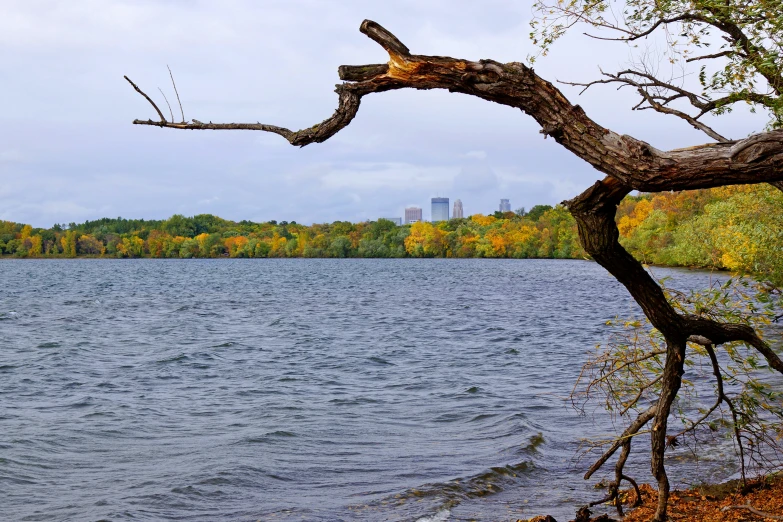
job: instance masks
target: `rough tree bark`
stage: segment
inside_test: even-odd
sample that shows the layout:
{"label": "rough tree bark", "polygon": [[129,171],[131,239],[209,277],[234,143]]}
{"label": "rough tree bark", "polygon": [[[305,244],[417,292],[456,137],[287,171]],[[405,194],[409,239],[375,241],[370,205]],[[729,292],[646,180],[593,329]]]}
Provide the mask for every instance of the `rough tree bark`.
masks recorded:
{"label": "rough tree bark", "polygon": [[669,485],[664,463],[670,407],[680,389],[687,338],[699,335],[714,345],[732,341],[744,341],[758,350],[772,368],[783,374],[783,362],[750,327],[737,324],[725,324],[679,313],[670,305],[660,287],[645,270],[619,243],[615,216],[617,205],[632,190],[651,192],[707,188],[735,184],[771,183],[783,187],[783,130],[764,132],[739,141],[729,141],[663,152],[642,141],[604,128],[586,115],[580,106],[571,104],[553,84],[539,77],[533,69],[517,62],[501,63],[490,60],[473,61],[446,57],[415,55],[391,33],[375,22],[364,20],[359,30],[382,46],[389,54],[388,63],[339,67],[340,84],[336,88],[340,104],[334,114],[319,124],[297,131],[262,123],[168,123],[152,101],[127,77],[128,82],[149,101],[158,113],[159,120],[134,120],[134,124],[189,130],[257,130],[275,133],[297,146],[324,142],[350,123],[358,111],[362,97],[369,94],[404,88],[425,89],[444,89],[473,96],[519,109],[534,118],[542,127],[542,132],[607,176],[575,198],[564,203],[576,219],[581,242],[588,253],[626,287],[654,326],[665,336],[667,347],[661,394],[657,404],[641,414],[623,437],[605,453],[587,473],[586,479],[605,463],[618,449],[623,448],[617,468],[615,488],[623,478],[622,468],[630,448],[630,437],[652,420],[651,469],[658,484],[659,497],[655,522],[666,520]]}

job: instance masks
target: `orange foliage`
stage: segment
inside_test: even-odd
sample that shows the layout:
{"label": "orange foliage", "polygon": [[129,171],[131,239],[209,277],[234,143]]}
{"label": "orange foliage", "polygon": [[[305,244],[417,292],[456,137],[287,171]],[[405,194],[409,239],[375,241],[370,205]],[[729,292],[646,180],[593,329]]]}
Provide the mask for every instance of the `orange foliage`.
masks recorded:
{"label": "orange foliage", "polygon": [[224,244],[228,252],[230,257],[237,257],[242,255],[244,249],[248,242],[248,238],[241,236],[235,236],[224,239]]}

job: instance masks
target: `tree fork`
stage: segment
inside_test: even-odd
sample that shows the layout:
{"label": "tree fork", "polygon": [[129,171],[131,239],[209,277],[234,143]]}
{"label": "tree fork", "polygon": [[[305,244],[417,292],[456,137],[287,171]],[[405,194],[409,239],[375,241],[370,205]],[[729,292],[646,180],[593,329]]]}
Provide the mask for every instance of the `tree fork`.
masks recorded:
{"label": "tree fork", "polygon": [[[652,419],[651,442],[651,471],[658,484],[658,505],[654,520],[658,522],[665,522],[670,487],[664,464],[664,454],[666,447],[666,431],[671,405],[679,390],[683,371],[687,335],[683,334],[686,321],[674,309],[665,296],[661,288],[639,262],[619,244],[619,232],[615,219],[617,205],[631,189],[612,178],[607,178],[598,182],[580,195],[565,203],[576,220],[580,239],[587,253],[624,285],[652,323],[664,336],[667,342],[666,359],[661,386],[661,393],[657,405],[643,413],[630,428]],[[626,438],[622,437],[612,446],[615,451],[622,445],[623,451],[617,465],[616,474],[620,475],[631,446],[626,446]],[[606,461],[608,457],[606,453],[590,470],[586,478]]]}

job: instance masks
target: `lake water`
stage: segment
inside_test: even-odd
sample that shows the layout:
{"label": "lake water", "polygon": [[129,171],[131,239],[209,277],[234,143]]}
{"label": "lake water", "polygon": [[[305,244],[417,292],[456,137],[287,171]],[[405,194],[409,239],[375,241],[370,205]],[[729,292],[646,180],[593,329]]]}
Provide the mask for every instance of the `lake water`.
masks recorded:
{"label": "lake water", "polygon": [[[0,520],[282,520],[286,521],[385,520],[514,520],[548,512],[566,521],[578,506],[603,494],[591,486],[606,473],[587,483],[580,478],[590,462],[574,460],[580,438],[611,431],[604,413],[581,418],[566,402],[587,350],[607,338],[606,320],[639,313],[626,291],[599,266],[587,261],[520,260],[38,260],[0,261]],[[734,471],[725,467],[725,456],[719,448],[697,463],[682,456],[673,475],[680,481],[723,479]],[[708,286],[710,273],[657,269],[656,276],[672,275],[671,285],[684,289]],[[630,468],[639,480],[652,480],[646,462],[638,458]]]}

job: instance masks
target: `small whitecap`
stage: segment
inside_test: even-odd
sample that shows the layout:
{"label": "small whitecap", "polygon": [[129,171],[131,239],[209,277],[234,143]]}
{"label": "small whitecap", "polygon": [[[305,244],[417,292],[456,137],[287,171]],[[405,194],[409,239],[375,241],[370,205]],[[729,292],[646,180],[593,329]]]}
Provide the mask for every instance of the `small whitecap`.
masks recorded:
{"label": "small whitecap", "polygon": [[435,514],[431,516],[425,516],[420,518],[415,522],[447,522],[451,512],[447,509],[442,509]]}

